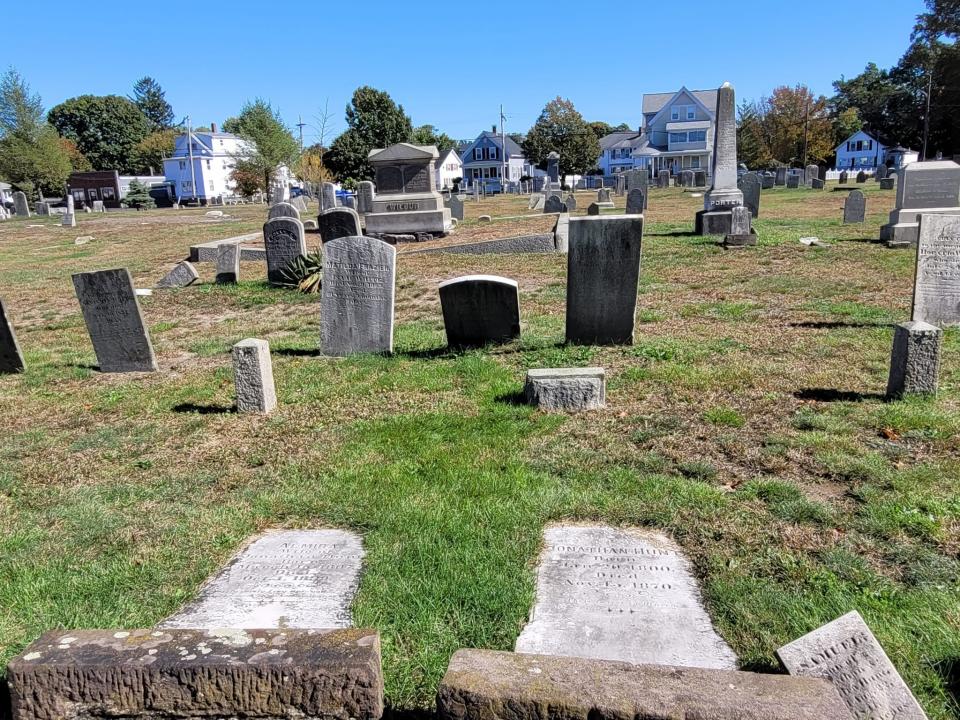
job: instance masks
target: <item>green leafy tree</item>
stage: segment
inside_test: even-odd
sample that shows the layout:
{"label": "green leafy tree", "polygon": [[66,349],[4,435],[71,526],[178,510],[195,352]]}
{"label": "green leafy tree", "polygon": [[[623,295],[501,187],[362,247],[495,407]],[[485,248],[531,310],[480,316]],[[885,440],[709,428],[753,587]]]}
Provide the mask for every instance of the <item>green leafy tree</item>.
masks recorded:
{"label": "green leafy tree", "polygon": [[803,84],[792,87],[782,86],[774,89],[770,97],[764,97],[759,102],[741,105],[738,133],[738,155],[741,161],[751,167],[767,167],[771,165],[825,161],[831,156],[835,147],[833,125],[827,98],[815,95]]}
{"label": "green leafy tree", "polygon": [[547,104],[534,125],[525,137],[523,148],[527,157],[535,163],[542,166],[550,152],[555,151],[560,154],[559,169],[564,178],[569,174],[585,174],[595,167],[600,154],[599,141],[595,133],[570,101],[558,97]]}
{"label": "green leafy tree", "polygon": [[924,35],[931,39],[941,35],[953,38],[960,36],[960,0],[926,0],[928,12],[918,16],[914,35]]}
{"label": "green leafy tree", "polygon": [[67,100],[51,109],[48,114],[48,120],[62,136],[71,139],[96,170],[117,170],[123,173],[132,173],[137,171],[135,147],[149,134],[149,121],[135,104],[127,99],[116,95],[104,96],[85,95]]}
{"label": "green leafy tree", "polygon": [[126,196],[123,201],[127,206],[138,210],[145,209],[150,209],[155,207],[155,200],[150,196],[148,187],[140,181],[134,180],[130,183]]}
{"label": "green leafy tree", "polygon": [[294,167],[299,155],[299,145],[277,111],[266,100],[258,99],[245,105],[240,114],[230,125],[231,131],[248,142],[249,148],[236,159],[243,167],[243,172],[259,174],[263,182],[262,189],[269,189],[276,171],[282,166]]}
{"label": "green leafy tree", "polygon": [[355,91],[346,109],[346,121],[349,128],[333,141],[330,152],[325,155],[325,161],[340,181],[348,179],[358,180],[371,179],[374,173],[367,160],[370,151],[376,148],[384,148],[400,142],[410,142],[413,132],[412,122],[400,105],[396,104],[388,93],[364,85]]}
{"label": "green leafy tree", "polygon": [[138,143],[134,150],[137,172],[144,173],[154,172],[163,174],[163,160],[172,156],[178,131],[173,129],[166,129],[153,132]]}
{"label": "green leafy tree", "polygon": [[457,144],[455,140],[446,134],[438,131],[433,125],[427,124],[415,128],[412,132],[409,142],[418,145],[435,145],[441,153],[456,147]]}
{"label": "green leafy tree", "polygon": [[141,111],[147,119],[153,132],[171,129],[174,121],[174,115],[172,107],[165,99],[165,93],[157,81],[146,75],[137,81],[134,87],[132,100]]}

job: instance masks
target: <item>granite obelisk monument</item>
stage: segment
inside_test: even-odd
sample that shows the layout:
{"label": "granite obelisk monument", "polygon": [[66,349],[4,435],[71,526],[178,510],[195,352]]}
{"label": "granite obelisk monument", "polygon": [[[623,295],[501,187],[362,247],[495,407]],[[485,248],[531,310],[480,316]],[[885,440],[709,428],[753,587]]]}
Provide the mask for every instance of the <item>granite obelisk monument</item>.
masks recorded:
{"label": "granite obelisk monument", "polygon": [[704,210],[696,214],[696,232],[701,235],[714,234],[730,234],[732,230],[732,208],[743,205],[743,194],[737,187],[736,111],[734,87],[727,81],[718,90],[713,158],[712,187],[704,196]]}

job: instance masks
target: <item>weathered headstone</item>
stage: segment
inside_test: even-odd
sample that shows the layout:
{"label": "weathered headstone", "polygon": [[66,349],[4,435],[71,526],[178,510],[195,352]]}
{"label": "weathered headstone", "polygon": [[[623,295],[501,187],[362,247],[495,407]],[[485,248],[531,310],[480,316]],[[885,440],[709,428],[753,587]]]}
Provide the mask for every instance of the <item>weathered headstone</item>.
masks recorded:
{"label": "weathered headstone", "polygon": [[21,191],[14,192],[12,197],[14,206],[14,214],[19,217],[30,217],[31,214],[25,193]]}
{"label": "weathered headstone", "polygon": [[632,344],[635,319],[643,230],[643,217],[592,217],[572,218],[570,222],[567,282],[566,324],[566,341],[575,344]]}
{"label": "weathered headstone", "polygon": [[811,180],[810,187],[813,189],[822,190],[825,186],[825,180],[818,178],[814,178]]}
{"label": "weathered headstone", "polygon": [[452,347],[480,347],[492,343],[496,344],[509,342],[520,337],[520,316],[518,284],[514,281],[503,277],[487,275],[472,275],[452,279],[440,284],[439,293],[448,345]]}
{"label": "weathered headstone", "polygon": [[610,189],[603,187],[598,190],[597,197],[597,203],[607,203],[612,202]]}
{"label": "weathered headstone", "polygon": [[886,178],[888,173],[888,169],[885,165],[881,164],[875,169],[874,179],[878,182]]}
{"label": "weathered headstone", "polygon": [[465,197],[455,193],[451,193],[445,204],[450,211],[451,216],[460,222],[464,221]]}
{"label": "weathered headstone", "polygon": [[327,182],[322,182],[321,203],[321,211],[325,211],[337,207],[336,194],[336,189],[333,183]]}
{"label": "weathered headstone", "polygon": [[34,206],[34,212],[39,216],[50,216],[50,206],[48,202],[37,201]]}
{"label": "weathered headstone", "polygon": [[396,256],[395,248],[379,240],[361,236],[336,239],[324,245],[324,274],[321,295],[321,351],[328,356],[344,356],[356,353],[391,353],[393,346],[393,338]]}
{"label": "weathered headstone", "polygon": [[375,187],[373,181],[361,181],[358,186],[357,207],[358,212],[362,215],[373,212],[374,208]]}
{"label": "weathered headstone", "polygon": [[843,220],[843,224],[862,223],[865,221],[866,200],[863,192],[855,189],[849,192],[844,203]]}
{"label": "weathered headstone", "polygon": [[861,184],[866,183],[867,179],[866,173],[861,169],[856,176],[856,183]]}
{"label": "weathered headstone", "polygon": [[279,217],[267,221],[263,227],[264,244],[266,255],[268,280],[272,283],[280,283],[284,281],[284,272],[296,258],[307,255],[303,224],[297,218]]}
{"label": "weathered headstone", "polygon": [[926,720],[925,714],[859,613],[853,611],[778,649],[776,654],[791,675],[800,675],[827,679],[835,686],[854,717],[865,720]]}
{"label": "weathered headstone", "polygon": [[775,175],[768,172],[760,176],[761,186],[763,190],[769,189],[773,189],[775,182]]}
{"label": "weathered headstone", "polygon": [[754,173],[748,173],[742,176],[740,184],[740,188],[743,195],[743,204],[747,207],[754,218],[758,217],[759,213],[761,197],[761,182],[759,177]]}
{"label": "weathered headstone", "polygon": [[232,351],[237,410],[242,413],[268,414],[274,410],[277,403],[269,344],[266,340],[249,338],[234,345]]}
{"label": "weathered headstone", "polygon": [[669,187],[670,181],[670,172],[665,170],[661,170],[657,176],[657,180],[658,188],[663,189]]}
{"label": "weathered headstone", "polygon": [[307,209],[307,203],[305,197],[302,195],[298,195],[297,197],[293,198],[288,203],[293,206],[299,213],[304,213]]}
{"label": "weathered headstone", "polygon": [[552,151],[547,156],[547,167],[546,171],[548,176],[551,188],[559,189],[559,163],[560,157],[559,153]]}
{"label": "weathered headstone", "polygon": [[731,231],[726,235],[723,243],[725,247],[736,247],[755,246],[757,242],[757,237],[752,231],[752,216],[749,208],[745,206],[736,207],[731,210]]}
{"label": "weathered headstone", "polygon": [[157,371],[157,366],[150,338],[141,313],[129,271],[125,268],[73,274],[72,278],[76,293],[94,349],[101,372],[136,372]]}
{"label": "weathered headstone", "polygon": [[840,185],[844,185],[848,183],[849,175],[848,171],[844,170],[840,173],[838,181]]}
{"label": "weathered headstone", "polygon": [[707,181],[707,176],[705,170],[695,170],[694,173],[694,187],[706,187]]}
{"label": "weathered headstone", "polygon": [[357,205],[356,199],[354,195],[344,195],[342,199],[342,207],[350,208],[356,211]]}
{"label": "weathered headstone", "polygon": [[881,227],[880,238],[895,248],[916,244],[918,238],[920,214],[935,214],[960,215],[960,166],[950,161],[930,162],[913,162],[899,172],[895,209],[890,214],[888,223]]}
{"label": "weathered headstone", "polygon": [[103,200],[97,200],[93,202],[93,212],[98,213],[105,213],[105,206]]}
{"label": "weathered headstone", "polygon": [[695,231],[697,235],[729,234],[731,229],[731,208],[743,205],[743,195],[737,186],[737,168],[736,117],[735,90],[729,82],[725,82],[717,91],[716,127],[714,133],[714,145],[711,189],[705,193],[703,209],[695,215]]}
{"label": "weathered headstone", "polygon": [[577,204],[575,196],[573,193],[569,193],[564,201],[564,205],[567,212],[574,212],[577,208]]}
{"label": "weathered headstone", "polygon": [[625,214],[642,214],[645,204],[645,198],[644,191],[640,188],[633,188],[627,193]]}
{"label": "weathered headstone", "polygon": [[159,625],[163,628],[346,628],[352,625],[350,606],[357,589],[364,554],[361,538],[353,532],[333,529],[269,531],[245,547],[211,580],[202,588],[197,599]]}
{"label": "weathered headstone", "polygon": [[538,571],[536,604],[516,643],[515,652],[603,659],[636,663],[724,669],[736,669],[737,657],[715,630],[703,605],[689,564],[679,547],[662,533],[636,528],[618,528],[600,525],[549,526],[545,532],[545,545]]}
{"label": "weathered headstone", "polygon": [[357,236],[362,234],[359,215],[356,211],[346,207],[339,207],[324,211],[316,218],[322,242],[326,243],[339,237]]}
{"label": "weathered headstone", "polygon": [[800,174],[789,174],[786,179],[786,187],[789,189],[795,189],[799,187],[800,181]]}
{"label": "weathered headstone", "polygon": [[938,387],[941,349],[942,345],[942,330],[938,327],[922,321],[912,321],[896,325],[891,356],[890,368],[886,395],[888,399],[897,399],[909,394],[936,394]]}
{"label": "weathered headstone", "polygon": [[234,284],[239,281],[240,269],[240,247],[238,243],[227,242],[219,245],[217,250],[216,271],[216,275],[215,280],[217,284]]}
{"label": "weathered headstone", "polygon": [[606,396],[605,369],[598,366],[588,368],[552,368],[527,370],[524,388],[524,396],[526,403],[544,411],[576,412],[604,408]]}
{"label": "weathered headstone", "polygon": [[775,186],[786,186],[787,169],[784,165],[776,168],[775,175]]}
{"label": "weathered headstone", "polygon": [[935,215],[921,214],[919,225],[919,234],[911,319],[917,321],[923,321],[936,325],[947,326],[960,324],[960,215]]}
{"label": "weathered headstone", "polygon": [[544,195],[539,193],[532,195],[529,202],[529,210],[543,210],[545,205]]}
{"label": "weathered headstone", "polygon": [[286,217],[300,219],[300,212],[293,204],[286,202],[278,202],[271,206],[268,212],[268,220],[280,217]]}
{"label": "weathered headstone", "polygon": [[66,198],[66,212],[62,215],[61,222],[61,227],[76,227],[75,207],[73,195],[69,193]]}
{"label": "weathered headstone", "polygon": [[558,195],[551,195],[545,200],[543,211],[546,214],[553,213],[566,212],[566,207]]}
{"label": "weathered headstone", "polygon": [[0,298],[0,374],[22,372],[25,368],[22,354],[13,325],[4,302]]}
{"label": "weathered headstone", "polygon": [[819,166],[812,164],[806,166],[804,173],[804,184],[808,187],[812,187],[812,181],[815,179],[819,179]]}
{"label": "weathered headstone", "polygon": [[199,275],[194,266],[188,261],[181,261],[157,283],[156,288],[167,288],[186,287],[199,279]]}
{"label": "weathered headstone", "polygon": [[880,181],[879,185],[881,190],[893,190],[895,187],[895,176],[889,176]]}
{"label": "weathered headstone", "polygon": [[600,216],[600,205],[595,202],[589,205],[587,209],[587,216]]}

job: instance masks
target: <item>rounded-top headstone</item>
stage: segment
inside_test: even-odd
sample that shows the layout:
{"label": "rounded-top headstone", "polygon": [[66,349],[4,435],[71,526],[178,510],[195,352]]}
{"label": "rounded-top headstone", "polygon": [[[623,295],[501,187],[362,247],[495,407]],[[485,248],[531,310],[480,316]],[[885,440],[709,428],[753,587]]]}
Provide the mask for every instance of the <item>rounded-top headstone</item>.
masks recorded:
{"label": "rounded-top headstone", "polygon": [[280,217],[286,217],[300,219],[300,212],[295,206],[287,202],[278,202],[271,206],[268,212],[268,220]]}
{"label": "rounded-top headstone", "polygon": [[520,336],[519,294],[517,282],[504,277],[488,275],[471,275],[454,278],[440,284],[439,291],[448,343],[451,347],[481,347],[487,344],[509,342]]}

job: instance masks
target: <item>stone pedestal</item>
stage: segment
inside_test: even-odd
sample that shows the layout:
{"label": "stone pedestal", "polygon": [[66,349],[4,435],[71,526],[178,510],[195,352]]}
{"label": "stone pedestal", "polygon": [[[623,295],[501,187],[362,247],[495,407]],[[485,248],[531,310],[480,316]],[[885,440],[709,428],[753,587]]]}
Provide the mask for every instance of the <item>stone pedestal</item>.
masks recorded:
{"label": "stone pedestal", "polygon": [[524,392],[526,402],[542,410],[572,412],[603,408],[605,404],[605,370],[599,367],[585,368],[534,369],[527,371]]}
{"label": "stone pedestal", "polygon": [[376,173],[376,195],[371,198],[364,197],[361,205],[366,210],[365,226],[367,235],[429,233],[436,236],[443,236],[450,232],[453,226],[450,209],[444,206],[443,198],[436,189],[435,164],[439,154],[435,146],[418,146],[405,143],[399,143],[388,148],[371,151],[368,159]]}
{"label": "stone pedestal", "polygon": [[232,351],[238,412],[268,414],[274,410],[277,404],[269,345],[267,340],[248,338],[234,345]]}
{"label": "stone pedestal", "polygon": [[732,231],[732,214],[731,210],[720,210],[712,211],[702,210],[697,213],[695,217],[695,232],[699,235],[729,235]]}

